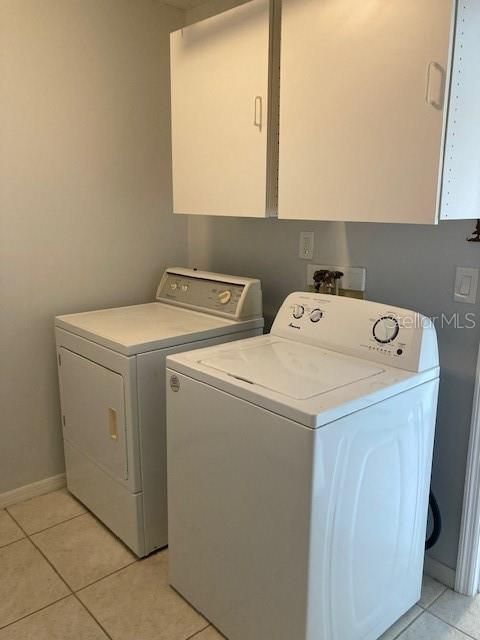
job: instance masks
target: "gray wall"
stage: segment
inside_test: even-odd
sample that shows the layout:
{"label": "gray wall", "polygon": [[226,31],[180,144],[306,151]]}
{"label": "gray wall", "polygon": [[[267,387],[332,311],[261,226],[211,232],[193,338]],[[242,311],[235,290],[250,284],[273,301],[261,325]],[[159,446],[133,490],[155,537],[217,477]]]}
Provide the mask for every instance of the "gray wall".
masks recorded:
{"label": "gray wall", "polygon": [[[235,219],[191,218],[189,222],[189,252],[191,266],[262,278],[265,310],[270,321],[284,298],[289,292],[306,287],[306,262],[298,258],[299,231],[315,231],[315,262],[365,266],[367,270],[367,298],[420,311],[429,316],[474,313],[479,307],[452,302],[455,265],[480,267],[480,246],[464,241],[475,225],[471,222],[443,222],[437,227],[401,225],[322,223]],[[473,330],[438,326],[441,366],[441,384],[433,472],[433,488],[438,498],[444,521],[444,531],[438,543],[430,552],[433,557],[451,567],[455,567],[461,514],[466,456],[470,423],[476,359],[480,335],[480,323]]]}
{"label": "gray wall", "polygon": [[152,300],[156,285],[165,265],[186,262],[186,219],[172,216],[171,189],[169,76],[169,31],[181,25],[182,13],[149,0],[1,0],[0,11],[0,493],[60,473],[63,469],[52,317],[56,314]]}

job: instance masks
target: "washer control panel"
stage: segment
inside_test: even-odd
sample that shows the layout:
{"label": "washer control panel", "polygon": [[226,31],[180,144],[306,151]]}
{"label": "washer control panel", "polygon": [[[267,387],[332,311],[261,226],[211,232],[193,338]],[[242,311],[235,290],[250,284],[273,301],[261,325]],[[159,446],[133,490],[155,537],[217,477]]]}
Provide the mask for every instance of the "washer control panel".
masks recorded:
{"label": "washer control panel", "polygon": [[310,316],[310,321],[314,323],[315,323],[319,322],[322,318],[323,316],[323,312],[320,308],[316,308],[311,311]]}
{"label": "washer control panel", "polygon": [[158,301],[218,315],[237,320],[262,316],[262,298],[260,280],[199,271],[183,268],[172,268],[166,270],[159,285],[156,297]]}
{"label": "washer control panel", "polygon": [[293,303],[291,307],[291,318],[293,321],[303,319],[307,322],[315,324],[321,321],[324,315],[324,308],[318,301],[302,300],[302,304],[298,303]]}
{"label": "washer control panel", "polygon": [[296,319],[300,319],[304,315],[305,311],[305,309],[303,305],[294,305],[292,312],[292,316]]}
{"label": "washer control panel", "polygon": [[386,315],[375,321],[373,327],[373,335],[376,341],[381,344],[388,344],[394,341],[399,334],[400,328],[400,324],[397,318],[392,315]]}
{"label": "washer control panel", "polygon": [[336,296],[299,292],[288,296],[277,315],[272,329],[272,333],[283,337],[317,345],[337,351],[412,371],[419,371],[430,366],[438,366],[438,353],[435,329],[431,320],[415,312],[368,301]]}

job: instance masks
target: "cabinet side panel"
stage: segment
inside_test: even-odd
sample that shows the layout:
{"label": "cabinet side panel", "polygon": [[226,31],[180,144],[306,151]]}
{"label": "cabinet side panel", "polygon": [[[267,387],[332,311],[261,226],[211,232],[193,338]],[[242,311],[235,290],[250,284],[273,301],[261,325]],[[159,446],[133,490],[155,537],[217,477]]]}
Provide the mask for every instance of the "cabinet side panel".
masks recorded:
{"label": "cabinet side panel", "polygon": [[480,217],[480,43],[479,37],[480,29],[480,0],[459,0],[458,6],[451,85],[450,103],[446,138],[440,218],[445,219],[467,219]]}
{"label": "cabinet side panel", "polygon": [[171,34],[172,137],[174,213],[262,217],[266,216],[267,144],[269,102],[269,0],[254,0],[248,3],[184,28]]}
{"label": "cabinet side panel", "polygon": [[270,0],[270,44],[269,93],[269,121],[267,151],[267,182],[266,209],[268,217],[274,217],[278,215],[278,172],[279,150],[279,122],[280,112],[279,108],[280,92],[280,67],[281,23],[281,0]]}

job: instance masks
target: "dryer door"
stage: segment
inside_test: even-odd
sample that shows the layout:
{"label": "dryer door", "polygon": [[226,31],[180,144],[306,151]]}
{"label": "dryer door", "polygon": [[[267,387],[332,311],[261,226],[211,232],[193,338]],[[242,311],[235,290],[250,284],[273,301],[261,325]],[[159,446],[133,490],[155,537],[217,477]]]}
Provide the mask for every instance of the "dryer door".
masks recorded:
{"label": "dryer door", "polygon": [[64,428],[64,438],[72,444],[116,479],[126,480],[128,476],[126,438],[125,401],[124,381],[122,376],[64,348],[60,348],[61,359],[60,382]]}

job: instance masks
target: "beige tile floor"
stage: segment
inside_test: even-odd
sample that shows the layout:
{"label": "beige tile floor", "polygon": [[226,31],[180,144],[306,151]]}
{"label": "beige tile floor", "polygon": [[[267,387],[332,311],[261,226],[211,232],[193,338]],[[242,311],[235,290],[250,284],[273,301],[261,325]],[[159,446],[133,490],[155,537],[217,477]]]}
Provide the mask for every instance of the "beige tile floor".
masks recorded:
{"label": "beige tile floor", "polygon": [[[222,640],[222,636],[175,592],[167,585],[167,551],[162,551],[140,561],[65,490],[59,490],[0,510],[0,640]],[[480,598],[470,599],[458,595],[429,577],[425,577],[421,600],[400,620],[382,636],[383,640],[480,640]]]}

